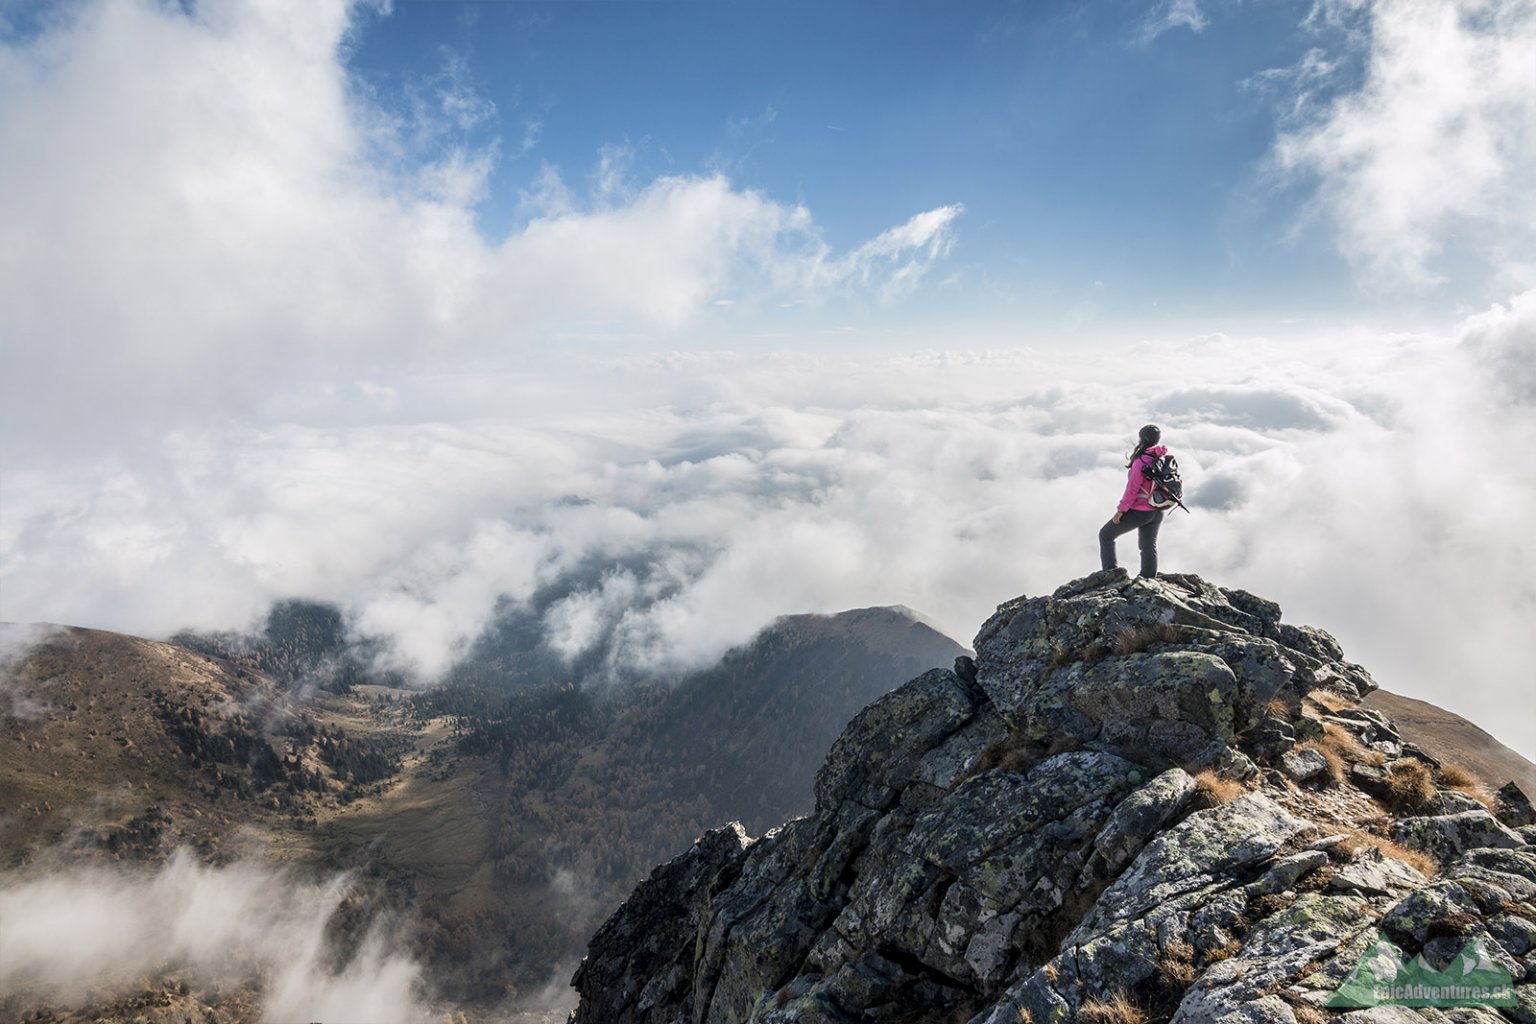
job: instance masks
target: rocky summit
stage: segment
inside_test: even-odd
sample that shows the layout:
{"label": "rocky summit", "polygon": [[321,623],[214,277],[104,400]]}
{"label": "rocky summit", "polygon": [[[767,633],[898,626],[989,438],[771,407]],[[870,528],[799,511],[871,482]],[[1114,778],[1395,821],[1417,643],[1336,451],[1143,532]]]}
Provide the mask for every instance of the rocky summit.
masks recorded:
{"label": "rocky summit", "polygon": [[[865,707],[834,743],[815,780],[815,811],[753,839],[736,823],[707,832],[684,854],[656,869],[596,933],[573,982],[581,997],[574,1024],[938,1022],[1001,1024],[1056,1021],[1294,1024],[1337,1018],[1350,1022],[1536,1020],[1536,818],[1519,787],[1493,785],[1403,739],[1390,720],[1360,702],[1376,685],[1323,630],[1284,623],[1277,604],[1185,574],[1133,580],[1117,569],[1002,605],[974,639],[975,658],[923,674]],[[1479,950],[1479,967],[1513,983],[1512,1005],[1449,1009],[1337,1005],[1362,962],[1393,948],[1419,972],[1444,969],[1469,947]]]}

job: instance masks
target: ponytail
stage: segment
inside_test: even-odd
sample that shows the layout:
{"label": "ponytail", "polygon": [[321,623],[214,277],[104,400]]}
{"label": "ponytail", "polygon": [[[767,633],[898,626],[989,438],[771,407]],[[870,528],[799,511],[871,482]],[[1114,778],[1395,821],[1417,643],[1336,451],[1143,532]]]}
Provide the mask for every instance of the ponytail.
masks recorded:
{"label": "ponytail", "polygon": [[1148,448],[1160,443],[1160,430],[1155,424],[1147,424],[1140,429],[1138,436],[1138,443],[1127,463],[1127,468],[1132,467]]}

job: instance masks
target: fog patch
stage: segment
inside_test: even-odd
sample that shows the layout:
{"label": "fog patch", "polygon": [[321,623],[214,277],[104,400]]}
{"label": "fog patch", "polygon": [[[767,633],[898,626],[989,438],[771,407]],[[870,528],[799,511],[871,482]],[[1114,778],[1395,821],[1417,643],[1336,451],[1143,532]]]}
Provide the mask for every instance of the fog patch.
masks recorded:
{"label": "fog patch", "polygon": [[49,707],[43,695],[25,684],[18,676],[18,668],[36,648],[46,642],[68,641],[69,633],[65,628],[50,624],[0,622],[0,719],[9,718],[21,720],[37,719],[48,713]]}
{"label": "fog patch", "polygon": [[517,998],[506,1011],[510,1016],[508,1024],[566,1024],[570,1013],[576,1009],[579,997],[570,982],[580,963],[578,959],[555,967],[542,984]]}
{"label": "fog patch", "polygon": [[344,1019],[403,1024],[428,1019],[418,996],[420,968],[398,945],[382,922],[368,928],[340,963],[329,926],[351,886],[346,876],[307,882],[282,869],[245,862],[209,867],[183,849],[155,869],[73,866],[37,877],[9,876],[0,887],[0,989],[75,1005],[113,992],[132,991],[145,977],[172,970],[187,970],[206,983],[260,981],[264,1021]]}

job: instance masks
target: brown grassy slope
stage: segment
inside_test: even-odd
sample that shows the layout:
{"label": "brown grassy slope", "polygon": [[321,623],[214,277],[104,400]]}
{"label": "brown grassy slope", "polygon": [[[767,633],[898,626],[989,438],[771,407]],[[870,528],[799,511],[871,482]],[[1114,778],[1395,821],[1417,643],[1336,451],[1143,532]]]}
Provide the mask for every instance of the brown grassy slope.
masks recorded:
{"label": "brown grassy slope", "polygon": [[[1404,739],[1417,744],[1431,755],[1445,762],[1458,764],[1470,771],[1492,792],[1512,779],[1531,799],[1536,800],[1536,764],[1507,746],[1467,719],[1430,703],[1378,689],[1362,702],[1379,711],[1393,721]],[[1514,699],[1530,699],[1528,693]]]}
{"label": "brown grassy slope", "polygon": [[44,847],[61,842],[83,849],[99,848],[101,837],[156,808],[168,818],[158,830],[195,843],[208,844],[225,831],[234,797],[222,795],[201,776],[188,772],[186,753],[165,726],[159,707],[191,707],[209,713],[263,695],[264,680],[239,678],[217,662],[170,645],[97,630],[73,628],[57,630],[12,669],[12,685],[42,706],[32,718],[0,718],[0,865],[18,863]]}
{"label": "brown grassy slope", "polygon": [[173,645],[97,630],[59,627],[8,668],[7,691],[25,699],[0,718],[0,869],[19,866],[40,854],[154,860],[180,845],[192,845],[203,857],[218,856],[222,840],[242,825],[257,825],[304,858],[309,834],[294,831],[335,812],[356,795],[386,787],[355,780],[352,771],[363,767],[358,752],[371,734],[383,732],[367,696],[326,697],[319,703],[297,704],[268,677]]}

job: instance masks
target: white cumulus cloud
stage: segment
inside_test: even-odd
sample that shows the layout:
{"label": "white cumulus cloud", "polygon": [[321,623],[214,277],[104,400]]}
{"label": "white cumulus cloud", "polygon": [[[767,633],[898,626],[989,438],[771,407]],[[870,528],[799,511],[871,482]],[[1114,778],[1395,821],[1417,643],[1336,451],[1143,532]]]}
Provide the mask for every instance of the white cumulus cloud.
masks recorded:
{"label": "white cumulus cloud", "polygon": [[1320,83],[1341,73],[1336,61],[1315,49],[1290,74],[1299,87],[1271,154],[1280,175],[1315,189],[1315,205],[1336,231],[1339,248],[1376,286],[1417,287],[1444,280],[1455,265],[1472,261],[1484,273],[1515,275],[1501,282],[1506,289],[1526,285],[1536,258],[1536,71],[1536,3],[1526,0],[1354,0],[1317,5],[1311,23],[1330,34],[1336,48],[1363,60],[1360,82],[1325,90]]}
{"label": "white cumulus cloud", "polygon": [[[461,61],[450,58],[440,76],[423,84],[415,125],[401,125],[350,84],[341,54],[353,5],[340,0],[233,2],[182,7],[144,0],[81,3],[59,11],[36,36],[0,39],[0,337],[0,424],[14,442],[93,452],[156,440],[176,424],[229,414],[244,416],[284,391],[330,379],[345,388],[390,366],[515,368],[532,352],[574,337],[667,335],[735,305],[746,311],[776,298],[815,302],[851,292],[896,298],[947,252],[958,205],[920,214],[844,256],[828,250],[809,211],[736,185],[722,175],[681,174],[635,183],[620,150],[605,151],[589,188],[573,189],[549,166],[527,187],[529,220],[502,238],[485,238],[473,216],[497,154],[449,146],[454,133],[488,115]],[[426,163],[403,158],[415,144],[434,154]]]}

